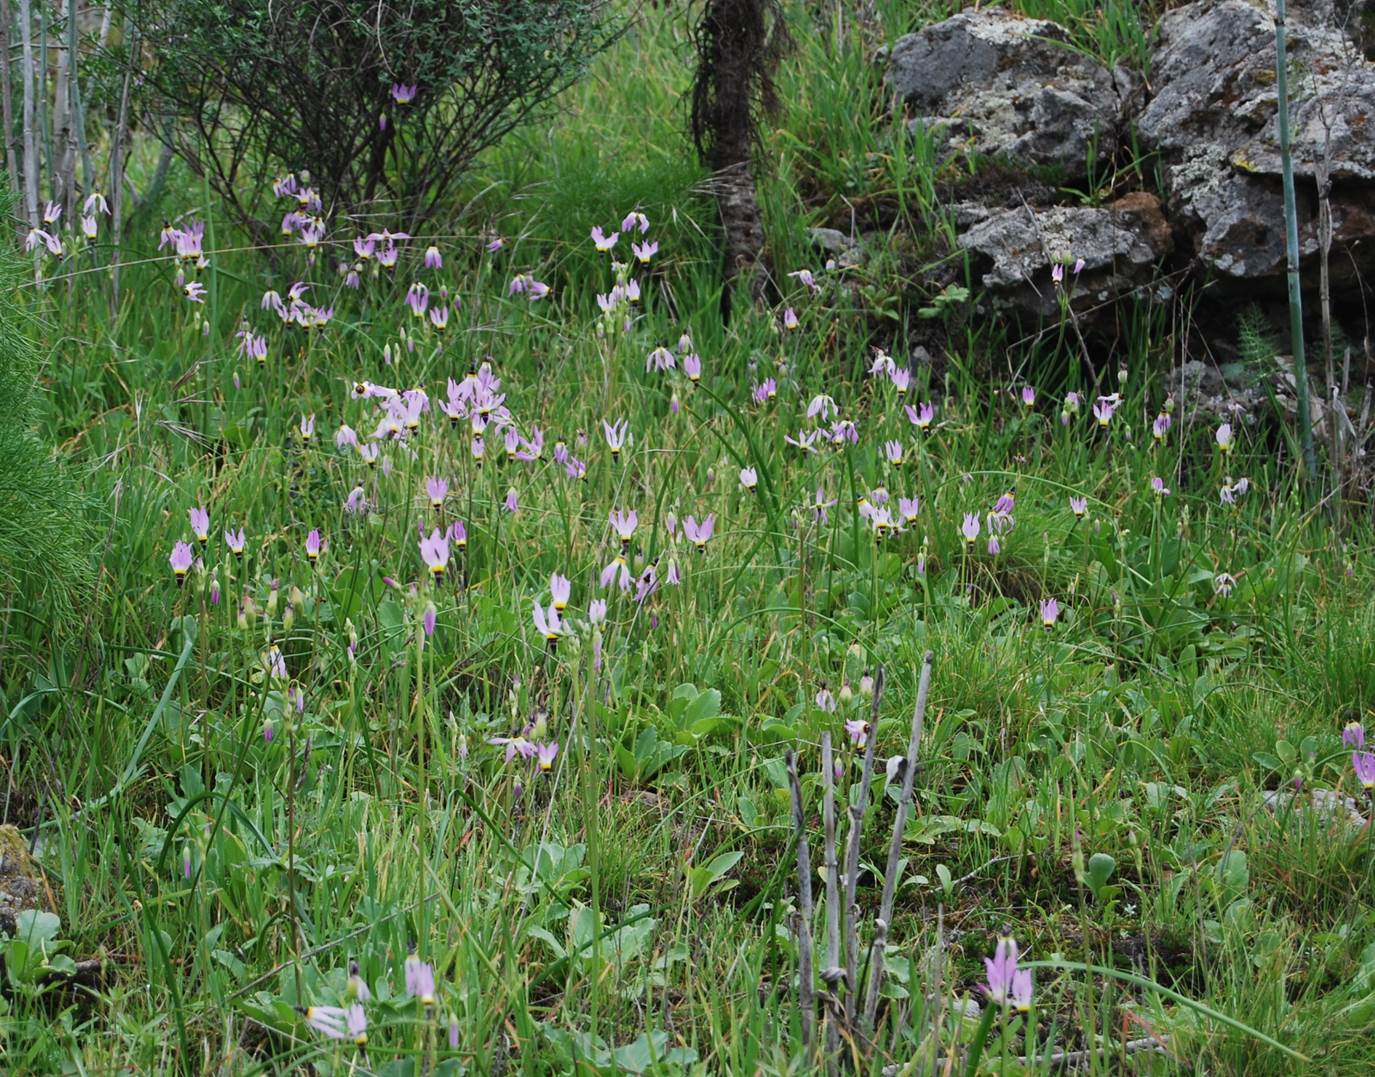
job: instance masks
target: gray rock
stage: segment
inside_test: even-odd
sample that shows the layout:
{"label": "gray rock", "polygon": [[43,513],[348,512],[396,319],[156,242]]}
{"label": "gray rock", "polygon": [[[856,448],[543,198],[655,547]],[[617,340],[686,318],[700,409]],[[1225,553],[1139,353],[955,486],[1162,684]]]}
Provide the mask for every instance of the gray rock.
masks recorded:
{"label": "gray rock", "polygon": [[1059,167],[1071,179],[1084,178],[1096,145],[1099,157],[1109,157],[1116,147],[1133,82],[1124,70],[1113,71],[1069,46],[1069,32],[1054,22],[1024,18],[997,8],[967,11],[898,40],[887,58],[886,83],[914,119],[912,128],[926,130],[947,146],[1031,165]]}
{"label": "gray rock", "polygon": [[1174,418],[1186,426],[1201,425],[1212,428],[1225,421],[1236,424],[1265,411],[1267,406],[1266,375],[1274,372],[1249,369],[1232,370],[1196,359],[1187,359],[1173,371],[1167,384],[1180,409]]}
{"label": "gray rock", "polygon": [[863,251],[858,241],[837,229],[819,227],[808,229],[808,237],[812,245],[826,254],[840,266],[851,267],[863,264]]}
{"label": "gray rock", "polygon": [[809,229],[808,236],[812,244],[828,254],[837,255],[856,246],[857,242],[839,229],[817,227]]}
{"label": "gray rock", "polygon": [[1288,0],[1287,9],[1290,20],[1334,27],[1340,30],[1370,59],[1375,59],[1375,11],[1375,0]]}
{"label": "gray rock", "polygon": [[983,202],[971,201],[960,201],[949,205],[945,208],[951,215],[957,230],[964,231],[975,225],[985,221],[999,209]]}
{"label": "gray rock", "polygon": [[1355,799],[1326,789],[1311,789],[1308,798],[1296,797],[1293,790],[1269,790],[1264,793],[1263,801],[1266,808],[1272,812],[1291,812],[1297,809],[1306,813],[1310,811],[1324,821],[1331,822],[1343,821],[1354,827],[1363,827],[1367,821]]}
{"label": "gray rock", "polygon": [[[1088,316],[1099,310],[1110,313],[1112,302],[1134,292],[1147,298],[1153,290],[1158,263],[1170,252],[1171,234],[1156,197],[1138,192],[1103,207],[1018,208],[989,214],[958,237],[958,246],[969,252],[986,298],[993,307],[1044,317],[1058,316],[1065,295],[1076,312]],[[1083,259],[1083,269],[1077,276],[1067,267],[1064,284],[1058,286],[1052,277],[1053,266]]]}
{"label": "gray rock", "polygon": [[[1224,281],[1282,283],[1285,259],[1274,65],[1274,26],[1271,14],[1240,0],[1200,0],[1164,15],[1152,64],[1153,97],[1136,121],[1142,145],[1163,155],[1170,216],[1190,234],[1200,261]],[[1375,269],[1375,216],[1369,207],[1375,183],[1375,66],[1364,58],[1341,26],[1305,18],[1329,18],[1337,3],[1314,3],[1289,18],[1294,164],[1300,195],[1301,254],[1316,255],[1316,178],[1325,162],[1332,186],[1334,290],[1355,289],[1360,276]]]}
{"label": "gray rock", "polygon": [[[1292,357],[1284,354],[1265,364],[1228,363],[1219,364],[1188,358],[1172,371],[1168,383],[1170,393],[1177,403],[1176,421],[1188,426],[1201,425],[1211,429],[1222,422],[1255,423],[1260,417],[1274,414],[1275,405],[1294,421],[1297,416],[1297,396]],[[1323,444],[1328,435],[1328,422],[1339,413],[1325,404],[1322,384],[1309,373],[1310,412],[1316,440]]]}
{"label": "gray rock", "polygon": [[[1274,60],[1274,27],[1271,15],[1241,0],[1204,0],[1171,11],[1161,20],[1159,45],[1152,66],[1154,96],[1137,121],[1138,130],[1149,147],[1184,156],[1200,147],[1221,151],[1238,172],[1280,175]],[[1291,14],[1288,39],[1291,73],[1292,141],[1296,174],[1312,178],[1326,151],[1333,179],[1375,180],[1375,69],[1360,57],[1343,31],[1332,24],[1299,21]]]}

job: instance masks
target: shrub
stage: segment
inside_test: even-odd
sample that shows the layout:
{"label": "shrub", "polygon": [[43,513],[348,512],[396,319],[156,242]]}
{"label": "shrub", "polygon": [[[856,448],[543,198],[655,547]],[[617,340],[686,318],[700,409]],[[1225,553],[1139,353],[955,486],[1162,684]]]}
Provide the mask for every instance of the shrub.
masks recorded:
{"label": "shrub", "polygon": [[174,121],[155,125],[199,175],[203,175],[245,223],[251,222],[274,171],[306,171],[327,212],[382,215],[410,224],[435,209],[473,158],[577,78],[591,58],[615,38],[619,22],[609,17],[607,0],[306,0],[290,4],[262,0],[133,0],[130,13],[138,29],[143,105],[149,114]]}

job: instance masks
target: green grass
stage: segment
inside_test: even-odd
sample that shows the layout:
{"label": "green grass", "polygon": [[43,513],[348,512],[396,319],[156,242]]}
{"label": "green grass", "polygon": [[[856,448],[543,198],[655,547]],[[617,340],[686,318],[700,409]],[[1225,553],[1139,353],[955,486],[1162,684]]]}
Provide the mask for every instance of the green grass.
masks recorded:
{"label": "green grass", "polygon": [[[787,111],[765,145],[764,207],[777,271],[819,265],[804,228],[855,218],[885,236],[860,269],[822,274],[822,296],[779,277],[802,327],[785,333],[774,310],[718,325],[714,211],[681,132],[690,51],[682,11],[650,11],[544,125],[519,132],[488,157],[438,237],[446,268],[422,272],[416,247],[395,277],[344,290],[328,256],[314,269],[290,249],[275,273],[253,253],[212,253],[206,305],[187,304],[155,249],[158,212],[209,219],[207,248],[235,246],[231,229],[184,176],[132,234],[121,305],[112,318],[99,247],[30,298],[43,319],[43,420],[93,492],[99,582],[72,627],[49,623],[42,594],[8,595],[0,612],[5,818],[38,834],[38,854],[57,892],[61,954],[109,959],[98,991],[60,991],[26,969],[10,942],[0,1039],[9,1071],[374,1072],[815,1072],[796,1010],[795,870],[783,752],[799,753],[814,867],[820,864],[820,735],[829,731],[843,759],[842,797],[860,768],[841,723],[868,714],[863,679],[881,664],[887,678],[875,732],[879,761],[904,749],[923,652],[936,660],[875,1043],[860,1071],[969,1046],[976,1024],[953,1016],[957,997],[982,1000],[983,960],[1006,929],[1036,966],[1036,1009],[989,1027],[982,1069],[1012,1072],[1016,1055],[1098,1047],[1093,1072],[1120,1072],[1119,1044],[1154,1034],[1169,1055],[1134,1057],[1146,1072],[1320,1073],[1368,1066],[1375,983],[1371,832],[1263,801],[1292,781],[1361,798],[1339,730],[1375,704],[1375,624],[1368,525],[1336,537],[1303,509],[1289,454],[1268,416],[1238,425],[1238,448],[1221,458],[1209,430],[1176,424],[1161,446],[1149,434],[1166,392],[1156,372],[1177,347],[1163,318],[1138,318],[1107,369],[1126,363],[1126,382],[1088,384],[1068,338],[1006,351],[1012,331],[959,310],[922,320],[914,269],[940,259],[939,178],[879,103],[870,50],[913,27],[896,4],[865,25],[821,15],[786,74]],[[509,461],[493,436],[482,468],[436,408],[384,472],[333,446],[341,422],[370,434],[377,407],[349,396],[357,379],[432,393],[489,358],[520,431],[545,430],[539,462]],[[603,323],[595,300],[614,279],[586,236],[640,206],[661,243],[630,330]],[[618,546],[606,523],[614,507],[639,511],[630,571],[675,562],[683,578],[640,603],[597,584]],[[351,959],[371,988],[367,1056],[307,1029],[290,1007],[342,1003]],[[442,521],[465,520],[469,542],[441,582],[427,580],[416,533],[441,521],[423,492],[428,474],[451,481]],[[555,571],[572,579],[571,622],[583,626],[591,599],[609,599],[607,622],[546,647],[530,617]],[[309,340],[258,308],[261,291],[302,279],[338,313]],[[859,443],[805,455],[786,443],[816,393],[834,396]],[[866,814],[859,903],[876,912],[896,792]],[[1016,522],[996,556],[961,542],[960,521],[1014,488]],[[913,524],[878,541],[857,506],[878,487],[922,502]],[[400,301],[413,278],[463,299],[443,335],[413,319]],[[204,563],[178,588],[167,560],[197,504],[212,514]],[[704,361],[702,382],[645,370],[645,354],[688,331]],[[936,356],[904,396],[866,370],[879,343],[902,364],[917,342]],[[531,724],[561,751],[547,776],[487,743]],[[433,1015],[403,993],[403,962],[412,946],[439,980]],[[703,553],[669,534],[668,518],[713,513],[717,531]],[[270,339],[262,369],[236,355],[234,333],[243,320]],[[601,436],[601,420],[627,418],[635,440],[617,461]],[[1087,413],[1096,394],[1120,389],[1124,401],[1106,432]],[[537,305],[506,294],[518,271],[554,286]],[[935,428],[914,430],[902,404],[936,400]],[[550,459],[559,439],[589,468],[578,482]],[[241,562],[219,537],[231,525],[249,537]],[[372,503],[362,518],[341,508],[356,484]],[[1218,487],[1245,476],[1251,491],[1225,506]],[[756,406],[750,386],[772,375],[778,398]],[[836,503],[822,525],[809,508],[819,487]],[[1049,632],[1037,610],[1052,595],[1065,611]],[[1082,414],[1058,421],[1069,390],[1087,396]],[[270,677],[263,655],[277,646],[290,681]],[[311,527],[327,539],[317,566],[303,552]],[[903,440],[906,463],[883,462],[885,440]],[[300,414],[316,415],[316,438],[301,442]],[[1029,382],[1040,394],[1029,410],[1012,393]]]}

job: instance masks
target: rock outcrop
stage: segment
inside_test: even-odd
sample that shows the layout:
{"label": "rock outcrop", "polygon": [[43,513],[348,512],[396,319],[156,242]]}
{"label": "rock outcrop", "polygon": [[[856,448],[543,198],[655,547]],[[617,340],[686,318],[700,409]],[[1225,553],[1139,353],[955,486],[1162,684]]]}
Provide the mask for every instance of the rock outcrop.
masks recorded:
{"label": "rock outcrop", "polygon": [[[1171,250],[1171,233],[1157,198],[1140,191],[1106,206],[1060,206],[1038,209],[1027,206],[992,213],[960,234],[956,242],[970,253],[976,275],[996,306],[1006,306],[1052,318],[1066,302],[1085,317],[1132,292],[1148,299],[1162,285],[1157,282],[1157,266]],[[1054,279],[1057,264],[1060,280]]]}
{"label": "rock outcrop", "polygon": [[[969,252],[986,304],[1039,317],[1055,315],[1065,297],[1051,278],[1056,261],[1084,259],[1082,276],[1066,285],[1076,312],[1103,311],[1127,295],[1169,299],[1175,290],[1164,283],[1191,276],[1209,281],[1213,294],[1282,294],[1286,269],[1274,62],[1274,24],[1271,12],[1244,0],[1198,0],[1163,15],[1153,47],[1149,99],[1122,70],[1111,70],[1068,46],[1069,32],[1055,23],[1023,18],[997,8],[966,12],[898,40],[888,57],[887,84],[914,123],[937,132],[952,152],[962,150],[1026,172],[1029,192],[1053,168],[1068,187],[1088,176],[1092,161],[1125,163],[1128,135],[1159,160],[1163,189],[1134,192],[1106,206],[1028,196],[1009,204],[988,196],[956,206],[957,246]],[[1319,251],[1319,189],[1327,190],[1332,223],[1331,274],[1335,298],[1353,297],[1375,277],[1375,67],[1362,46],[1375,5],[1365,0],[1301,0],[1291,5],[1289,24],[1292,133],[1305,278]]]}
{"label": "rock outcrop", "polygon": [[917,125],[926,128],[954,150],[966,150],[1024,165],[1055,168],[1071,181],[1086,178],[1094,154],[1110,156],[1117,143],[1134,82],[1124,69],[1112,70],[1071,47],[1069,31],[1052,21],[1022,18],[998,8],[968,11],[900,39],[890,52],[887,75],[889,86]]}
{"label": "rock outcrop", "polygon": [[[1279,286],[1286,268],[1272,16],[1242,0],[1203,0],[1171,11],[1162,18],[1152,66],[1153,96],[1135,122],[1144,147],[1158,152],[1166,163],[1165,184],[1171,218],[1190,240],[1201,263],[1221,281]],[[1289,19],[1293,159],[1300,204],[1302,258],[1318,254],[1317,189],[1324,171],[1331,182],[1334,288],[1349,289],[1375,266],[1375,215],[1370,202],[1375,189],[1375,69],[1341,28]]]}

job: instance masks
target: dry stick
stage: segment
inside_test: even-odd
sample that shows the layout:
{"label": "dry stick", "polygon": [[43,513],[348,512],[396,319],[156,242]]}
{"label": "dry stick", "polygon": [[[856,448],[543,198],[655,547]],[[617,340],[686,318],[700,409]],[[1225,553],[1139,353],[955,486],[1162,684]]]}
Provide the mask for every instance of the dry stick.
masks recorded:
{"label": "dry stick", "polygon": [[1337,417],[1338,412],[1344,411],[1344,403],[1338,391],[1335,373],[1333,352],[1330,277],[1330,253],[1333,241],[1332,232],[1330,157],[1331,126],[1323,103],[1319,100],[1319,116],[1324,128],[1324,139],[1322,151],[1314,162],[1314,177],[1318,195],[1319,290],[1328,429],[1334,484],[1333,512],[1338,530],[1341,526],[1346,474],[1341,446],[1341,432]]}
{"label": "dry stick", "polygon": [[999,863],[1015,859],[1013,855],[1002,855],[994,858],[977,868],[957,878],[953,879],[949,886],[950,890],[972,880],[986,869]]}
{"label": "dry stick", "polygon": [[[882,924],[884,936],[891,919],[898,874],[898,862],[917,770],[919,745],[922,733],[934,653],[929,650],[924,654],[906,759],[906,767],[889,849],[879,915],[876,925]],[[879,935],[876,930],[875,946],[871,959],[863,1022],[865,1031],[872,1031],[876,1014],[879,988],[883,973],[883,948],[877,945]]]}
{"label": "dry stick", "polygon": [[[943,1027],[947,998],[944,982],[947,963],[943,904],[938,903],[937,907],[935,971],[928,982],[926,1004],[923,1008],[924,1015],[928,1015],[925,1024],[936,1033]],[[935,1059],[938,1042],[938,1035],[930,1036],[932,1058]],[[924,1038],[924,1031],[918,1037],[918,1043]]]}
{"label": "dry stick", "polygon": [[[1008,1060],[1018,1066],[1045,1065],[1052,1068],[1074,1068],[1099,1056],[1106,1056],[1108,1052],[1117,1050],[1129,1055],[1147,1051],[1162,1055],[1167,1053],[1164,1043],[1157,1037],[1147,1037],[1125,1042],[1118,1047],[1109,1046],[1068,1051],[1058,1050],[1047,1056],[1024,1056]],[[883,1077],[895,1077],[912,1072],[919,1064],[919,1060],[901,1065],[892,1065],[882,1068]],[[946,1069],[954,1059],[937,1059],[936,1070]]]}
{"label": "dry stick", "polygon": [[873,1031],[873,1019],[872,1015],[876,1013],[879,989],[882,973],[883,958],[888,930],[888,922],[881,917],[875,920],[874,931],[869,960],[870,978],[868,982],[864,1010],[864,1031],[867,1036]]}
{"label": "dry stick", "polygon": [[799,880],[799,922],[798,933],[799,959],[799,999],[804,1050],[810,1050],[814,1020],[814,994],[811,929],[812,909],[811,874],[800,783],[795,755],[790,748],[785,755],[792,797],[794,824],[797,834],[797,848],[796,852]]}
{"label": "dry stick", "polygon": [[[822,977],[833,993],[839,972],[841,930],[837,871],[835,811],[835,788],[831,734],[828,730],[822,734],[821,745],[823,776],[823,812],[824,834],[823,859],[825,869],[827,948]],[[828,1002],[826,1009],[826,1064],[828,1072],[834,1069],[839,1050],[839,1030],[836,1020],[832,1019],[831,1008]]]}
{"label": "dry stick", "polygon": [[870,728],[865,751],[858,802],[849,806],[850,826],[845,867],[845,898],[843,910],[846,921],[845,944],[847,987],[845,1014],[847,1026],[853,1025],[859,990],[858,908],[856,902],[856,893],[863,820],[867,807],[875,753],[877,721],[884,684],[884,670],[881,665],[876,669],[871,708]]}
{"label": "dry stick", "polygon": [[[1355,447],[1362,446],[1369,436],[1371,404],[1373,392],[1371,382],[1367,380],[1364,390],[1361,412],[1353,434]],[[1350,348],[1347,348],[1347,360],[1349,364]]]}

